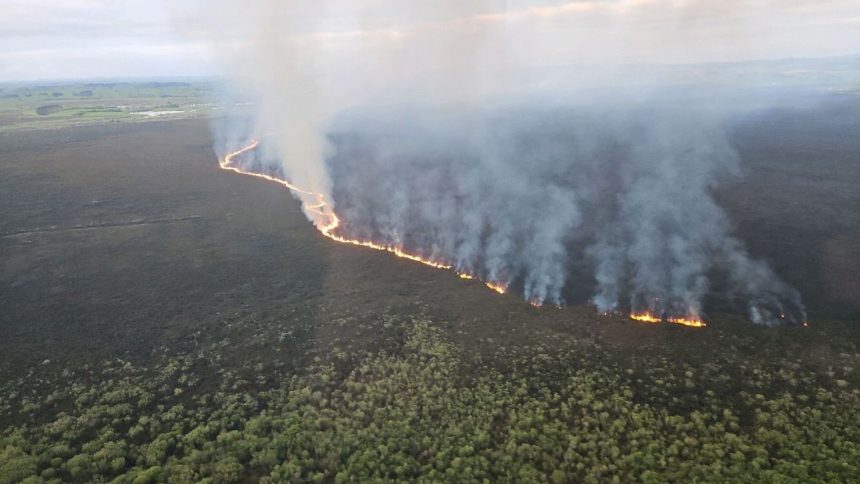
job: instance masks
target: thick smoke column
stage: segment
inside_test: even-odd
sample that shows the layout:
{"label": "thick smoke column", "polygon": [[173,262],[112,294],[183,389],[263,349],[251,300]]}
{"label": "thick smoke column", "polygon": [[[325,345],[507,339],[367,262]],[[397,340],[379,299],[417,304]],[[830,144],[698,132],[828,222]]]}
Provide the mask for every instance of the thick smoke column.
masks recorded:
{"label": "thick smoke column", "polygon": [[[238,6],[218,2],[204,17],[205,32],[225,50],[224,61],[237,84],[257,96],[254,128],[227,128],[219,133],[220,151],[237,148],[231,140],[245,137],[240,132],[251,131],[262,137],[262,160],[279,159],[281,166],[265,167],[315,195],[297,194],[309,218],[321,229],[336,211],[341,235],[403,249],[502,287],[520,291],[532,304],[564,304],[571,270],[588,271],[594,282],[593,302],[600,311],[646,311],[661,317],[699,317],[714,279],[724,280],[732,298],[746,305],[750,319],[759,323],[801,322],[806,318],[798,296],[763,263],[749,257],[709,192],[722,178],[737,173],[740,160],[724,134],[725,119],[739,111],[712,97],[656,94],[654,86],[674,83],[665,70],[624,67],[631,47],[666,37],[632,25],[632,18],[678,17],[668,2],[451,2],[373,2],[363,5],[338,1],[252,2]],[[695,19],[698,9],[683,6],[683,18]],[[696,37],[678,24],[678,38]],[[594,24],[602,29],[574,27]]]}
{"label": "thick smoke column", "polygon": [[710,189],[722,178],[737,173],[739,159],[716,119],[705,113],[667,107],[619,111],[602,104],[599,109],[577,105],[549,110],[528,106],[478,116],[461,113],[425,117],[405,112],[358,114],[337,124],[332,138],[338,149],[330,163],[335,182],[334,196],[346,224],[343,229],[352,235],[402,245],[436,259],[454,262],[457,270],[522,290],[524,298],[536,304],[562,304],[570,266],[591,268],[596,285],[592,300],[600,311],[645,311],[668,317],[699,316],[713,276],[728,279],[734,296],[747,305],[750,318],[759,323],[800,322],[806,317],[798,296],[759,261],[751,260],[740,242],[731,236],[727,218],[710,195]]}

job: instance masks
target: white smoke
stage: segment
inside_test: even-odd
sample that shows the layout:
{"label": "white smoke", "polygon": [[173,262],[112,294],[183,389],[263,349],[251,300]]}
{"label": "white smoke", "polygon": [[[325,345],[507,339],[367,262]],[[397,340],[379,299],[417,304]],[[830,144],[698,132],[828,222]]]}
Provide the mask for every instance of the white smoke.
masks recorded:
{"label": "white smoke", "polygon": [[[688,107],[670,108],[659,102],[646,109],[610,109],[602,103],[597,106],[573,105],[546,110],[527,105],[477,117],[464,114],[424,117],[399,111],[355,114],[337,124],[331,137],[338,150],[329,162],[335,182],[333,195],[346,222],[343,230],[352,235],[398,245],[454,264],[459,270],[521,290],[525,299],[537,303],[562,304],[571,267],[588,267],[596,283],[592,301],[600,311],[645,310],[668,316],[702,315],[702,304],[714,277],[729,280],[732,295],[747,306],[750,318],[760,323],[801,322],[806,318],[799,297],[761,262],[750,258],[739,241],[731,236],[730,225],[709,192],[721,179],[738,174],[739,158],[726,137],[719,116]],[[470,119],[470,129],[457,120]]]}
{"label": "white smoke", "polygon": [[[219,51],[232,80],[257,97],[254,132],[263,136],[268,156],[281,160],[280,173],[307,190],[322,193],[342,220],[342,233],[413,250],[454,265],[457,269],[520,290],[530,302],[563,304],[571,267],[590,271],[596,284],[592,301],[602,311],[649,309],[667,315],[699,315],[715,276],[725,278],[733,295],[748,304],[751,319],[767,324],[805,318],[798,296],[764,265],[748,256],[709,192],[721,178],[736,173],[740,160],[724,134],[725,119],[738,110],[714,96],[666,96],[667,86],[689,87],[707,81],[708,72],[675,71],[643,62],[722,60],[740,52],[764,57],[759,15],[773,2],[680,2],[661,0],[577,1],[528,0],[506,1],[272,1],[256,0],[238,4],[225,1],[207,2],[200,11],[179,13],[184,28],[206,36]],[[802,48],[802,40],[769,29],[769,35],[782,37],[783,48]],[[318,226],[326,222],[306,206],[314,200],[304,199],[306,213]],[[800,25],[806,17],[791,14],[787,18]]]}

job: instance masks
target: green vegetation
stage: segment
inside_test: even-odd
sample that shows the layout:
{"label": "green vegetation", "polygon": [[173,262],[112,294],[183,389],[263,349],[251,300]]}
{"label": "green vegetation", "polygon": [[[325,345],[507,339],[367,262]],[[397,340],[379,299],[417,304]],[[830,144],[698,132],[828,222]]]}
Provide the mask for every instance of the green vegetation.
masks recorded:
{"label": "green vegetation", "polygon": [[210,114],[217,106],[207,101],[207,93],[213,89],[213,84],[205,82],[96,82],[53,85],[10,84],[3,87],[0,98],[0,132],[13,130],[54,128],[110,122],[133,122],[153,119],[198,117]]}
{"label": "green vegetation", "polygon": [[42,386],[53,389],[46,396],[34,398],[33,381],[0,386],[0,414],[16,424],[3,431],[0,442],[0,482],[234,482],[246,480],[364,482],[373,480],[598,482],[665,481],[765,482],[856,481],[860,475],[860,404],[849,382],[804,368],[787,358],[759,362],[722,360],[695,366],[646,353],[619,354],[591,343],[573,340],[552,346],[501,347],[490,357],[469,353],[446,339],[436,323],[420,318],[386,323],[379,337],[388,343],[371,351],[334,349],[301,371],[257,363],[242,372],[221,363],[220,352],[201,352],[155,358],[157,363],[145,368],[119,361],[39,379]]}

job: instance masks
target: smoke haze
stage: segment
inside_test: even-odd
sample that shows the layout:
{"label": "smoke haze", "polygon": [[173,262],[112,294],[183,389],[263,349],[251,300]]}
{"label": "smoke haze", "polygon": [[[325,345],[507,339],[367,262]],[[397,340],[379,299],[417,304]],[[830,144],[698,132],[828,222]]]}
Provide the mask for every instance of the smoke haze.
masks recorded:
{"label": "smoke haze", "polygon": [[786,49],[808,40],[770,25],[766,12],[780,3],[785,17],[798,25],[820,13],[814,2],[679,2],[638,0],[558,2],[551,1],[403,2],[380,0],[369,2],[257,1],[234,5],[220,2],[196,13],[193,29],[219,48],[224,67],[236,84],[255,95],[258,110],[252,125],[223,126],[217,131],[219,153],[237,147],[253,134],[262,137],[260,160],[279,160],[274,170],[302,188],[322,194],[329,202],[324,213],[307,208],[314,201],[299,194],[308,217],[320,228],[332,209],[340,219],[339,234],[401,248],[451,265],[461,272],[516,290],[533,304],[565,304],[571,270],[587,271],[595,286],[588,297],[600,311],[650,311],[663,316],[701,316],[706,295],[717,287],[744,307],[750,319],[760,324],[799,323],[806,319],[800,297],[763,263],[750,257],[710,192],[723,178],[739,175],[741,162],[725,131],[728,121],[762,103],[734,79],[711,77],[707,69],[671,69],[656,63],[724,60],[733,52],[762,52],[761,36],[784,41]]}

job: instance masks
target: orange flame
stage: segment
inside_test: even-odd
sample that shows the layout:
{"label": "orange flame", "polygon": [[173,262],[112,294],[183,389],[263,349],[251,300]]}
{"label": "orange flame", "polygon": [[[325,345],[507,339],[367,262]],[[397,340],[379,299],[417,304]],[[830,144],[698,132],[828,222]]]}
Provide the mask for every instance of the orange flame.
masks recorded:
{"label": "orange flame", "polygon": [[280,184],[298,195],[304,203],[306,210],[320,217],[314,223],[323,235],[338,242],[374,249],[391,253],[399,257],[421,263],[435,268],[446,269],[451,269],[452,265],[406,252],[399,247],[380,244],[371,241],[351,239],[333,233],[340,225],[340,219],[333,211],[330,204],[323,194],[309,191],[292,184],[286,180],[265,174],[244,170],[234,165],[236,158],[258,147],[260,141],[252,140],[250,144],[238,150],[228,153],[219,164],[222,169],[228,170],[239,174],[257,177]]}
{"label": "orange flame", "polygon": [[[670,323],[691,327],[705,327],[708,325],[701,319],[694,316],[686,316],[684,317],[669,317],[665,320]],[[630,319],[637,321],[649,323],[662,323],[662,318],[649,311],[638,313],[633,313],[630,315]]]}
{"label": "orange flame", "polygon": [[500,294],[504,294],[506,293],[508,288],[507,285],[502,285],[504,284],[493,282],[488,282],[490,281],[486,282],[485,281],[485,285],[492,290]]}
{"label": "orange flame", "polygon": [[699,318],[691,316],[686,317],[679,317],[667,318],[670,323],[682,325],[690,327],[705,327],[707,326],[705,322]]}
{"label": "orange flame", "polygon": [[636,321],[651,323],[659,323],[663,320],[649,312],[646,312],[639,313],[631,313],[630,318]]}
{"label": "orange flame", "polygon": [[[328,238],[337,242],[353,245],[390,253],[398,257],[421,263],[428,266],[440,269],[453,269],[452,264],[442,261],[432,259],[404,251],[401,247],[381,244],[368,240],[353,239],[342,236],[335,233],[341,223],[339,218],[332,209],[324,194],[310,191],[299,187],[286,180],[265,174],[245,170],[236,166],[235,162],[238,157],[257,148],[260,142],[256,140],[252,140],[247,146],[227,154],[219,163],[220,168],[239,174],[257,177],[280,184],[299,196],[307,211],[317,216],[314,223],[320,232]],[[490,282],[486,282],[488,287],[498,293],[503,294],[507,291],[507,285]],[[469,273],[458,272],[459,277],[471,280],[477,277]]]}
{"label": "orange flame", "polygon": [[[281,185],[298,195],[301,199],[306,210],[316,216],[314,224],[323,235],[332,240],[343,243],[390,253],[398,257],[421,263],[428,266],[440,269],[453,269],[452,265],[446,262],[423,257],[419,255],[410,253],[397,246],[380,244],[369,240],[352,239],[334,233],[341,223],[324,194],[310,191],[299,187],[286,180],[262,173],[248,171],[234,165],[236,158],[257,148],[259,144],[259,140],[252,140],[247,146],[227,154],[219,163],[220,168],[239,174],[261,178]],[[703,327],[707,325],[697,317],[675,317],[666,319],[671,323],[694,327]],[[641,313],[634,313],[629,316],[633,320],[650,323],[659,323],[663,320],[649,311]],[[500,294],[506,294],[509,284],[491,281],[485,281],[485,285],[492,290]],[[475,275],[464,272],[457,272],[460,278],[468,280],[476,279]],[[541,304],[534,300],[529,303],[538,308]]]}

